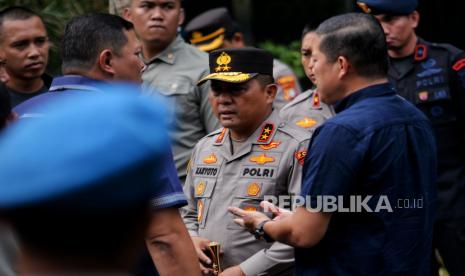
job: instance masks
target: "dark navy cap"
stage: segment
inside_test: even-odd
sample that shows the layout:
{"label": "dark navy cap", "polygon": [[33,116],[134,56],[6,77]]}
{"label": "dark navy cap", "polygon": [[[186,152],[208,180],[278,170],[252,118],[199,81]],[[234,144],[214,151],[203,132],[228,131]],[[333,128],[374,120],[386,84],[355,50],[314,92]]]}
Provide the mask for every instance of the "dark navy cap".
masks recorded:
{"label": "dark navy cap", "polygon": [[409,14],[416,10],[418,4],[418,0],[363,0],[361,1],[357,1],[357,4],[363,12],[374,15],[381,14],[404,15]]}
{"label": "dark navy cap", "polygon": [[249,80],[259,74],[268,75],[273,76],[273,56],[268,51],[251,47],[240,48],[220,49],[209,53],[209,60],[210,74],[205,77],[198,82],[198,86],[209,80],[216,80],[234,83],[241,83]]}
{"label": "dark navy cap", "polygon": [[237,29],[237,25],[232,19],[226,7],[220,7],[203,12],[194,18],[186,25],[185,30],[191,43],[198,48],[203,51],[209,52],[219,48],[223,45],[224,39],[232,35],[233,32]]}
{"label": "dark navy cap", "polygon": [[21,119],[4,132],[0,138],[0,211],[34,207],[51,208],[64,211],[89,211],[93,212],[115,210],[138,206],[149,201],[159,188],[160,159],[170,148],[169,140],[166,133],[163,106],[151,99],[141,97],[138,87],[127,85],[97,87],[104,92],[69,93],[43,105],[35,111],[44,115],[38,118]]}

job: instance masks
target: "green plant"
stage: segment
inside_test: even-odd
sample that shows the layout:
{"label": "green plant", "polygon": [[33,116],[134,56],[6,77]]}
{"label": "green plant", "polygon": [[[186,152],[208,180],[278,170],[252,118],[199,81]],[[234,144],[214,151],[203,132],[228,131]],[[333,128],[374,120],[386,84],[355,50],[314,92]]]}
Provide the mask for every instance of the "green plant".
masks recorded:
{"label": "green plant", "polygon": [[301,61],[300,46],[301,42],[298,40],[295,41],[293,41],[288,45],[279,44],[271,41],[266,41],[262,43],[259,43],[259,47],[267,50],[271,52],[274,57],[282,61],[291,67],[291,68],[295,73],[299,79],[305,78],[305,74],[302,67]]}

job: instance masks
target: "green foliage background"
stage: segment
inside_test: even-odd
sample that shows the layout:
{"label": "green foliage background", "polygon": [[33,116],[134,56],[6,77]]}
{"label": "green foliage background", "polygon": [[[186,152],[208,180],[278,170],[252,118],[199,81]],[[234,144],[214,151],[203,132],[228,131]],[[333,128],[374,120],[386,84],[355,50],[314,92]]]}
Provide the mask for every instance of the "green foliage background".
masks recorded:
{"label": "green foliage background", "polygon": [[49,63],[46,71],[52,75],[57,75],[61,74],[61,63],[58,46],[63,34],[64,28],[69,19],[77,15],[83,14],[92,11],[108,12],[108,0],[85,0],[81,1],[77,0],[0,0],[0,9],[1,9],[14,5],[27,7],[40,14],[42,17],[46,25],[50,42],[50,50]]}

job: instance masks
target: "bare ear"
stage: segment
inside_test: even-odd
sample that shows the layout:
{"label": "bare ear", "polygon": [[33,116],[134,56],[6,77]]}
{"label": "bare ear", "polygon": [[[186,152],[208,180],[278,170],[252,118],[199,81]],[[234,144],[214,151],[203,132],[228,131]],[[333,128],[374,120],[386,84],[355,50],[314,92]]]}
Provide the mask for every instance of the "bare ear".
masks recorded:
{"label": "bare ear", "polygon": [[232,38],[231,41],[232,41],[235,48],[245,47],[243,46],[245,46],[243,33],[237,32],[235,33],[234,33]]}
{"label": "bare ear", "polygon": [[416,28],[418,26],[420,18],[420,14],[416,11],[413,12],[409,15],[411,22],[413,28]]}
{"label": "bare ear", "polygon": [[185,17],[185,12],[183,8],[181,8],[180,11],[180,13],[178,21],[178,26],[180,26],[184,23]]}
{"label": "bare ear", "polygon": [[111,50],[107,49],[106,49],[101,52],[100,53],[98,59],[98,66],[101,72],[105,74],[109,74],[113,76],[115,74],[114,70],[112,66],[112,60],[114,55]]}
{"label": "bare ear", "polygon": [[338,66],[339,73],[338,75],[341,79],[348,74],[351,67],[351,65],[346,57],[343,56],[339,56],[337,60],[336,66]]}
{"label": "bare ear", "polygon": [[276,96],[277,92],[277,85],[273,83],[274,84],[268,84],[265,88],[265,92],[267,96],[267,103],[273,103],[274,100]]}
{"label": "bare ear", "polygon": [[122,13],[122,17],[126,20],[132,22],[131,17],[132,15],[129,7],[128,7],[124,8],[124,9]]}

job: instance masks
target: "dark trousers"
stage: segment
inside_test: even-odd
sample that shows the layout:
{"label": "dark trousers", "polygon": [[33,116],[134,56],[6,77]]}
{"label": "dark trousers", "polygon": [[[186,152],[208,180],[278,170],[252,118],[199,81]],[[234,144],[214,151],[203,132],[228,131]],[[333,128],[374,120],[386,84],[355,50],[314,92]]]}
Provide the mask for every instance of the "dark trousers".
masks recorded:
{"label": "dark trousers", "polygon": [[458,276],[465,275],[465,217],[460,219],[448,220],[440,220],[435,223],[433,245],[439,252],[446,268],[451,276]]}

